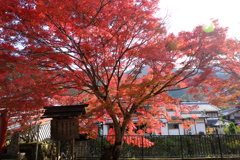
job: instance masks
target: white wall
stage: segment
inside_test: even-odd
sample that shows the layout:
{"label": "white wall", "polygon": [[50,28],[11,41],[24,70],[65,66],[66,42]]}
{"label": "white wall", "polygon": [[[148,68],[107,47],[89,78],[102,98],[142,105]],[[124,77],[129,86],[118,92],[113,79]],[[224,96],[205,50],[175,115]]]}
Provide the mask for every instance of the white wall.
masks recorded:
{"label": "white wall", "polygon": [[[163,119],[161,120],[165,123],[165,127],[163,127],[161,128],[162,132],[161,135],[185,135],[189,132],[188,131],[182,128],[181,124],[177,124],[179,125],[179,129],[168,129],[168,124],[165,119],[164,121]],[[192,135],[197,134],[199,134],[199,132],[204,132],[205,135],[206,133],[205,123],[203,118],[199,118],[194,121],[192,118],[192,122],[195,122],[197,123],[193,125],[192,126],[190,130],[192,134]],[[104,124],[103,127],[103,135],[108,135],[108,129],[109,129],[108,125]]]}
{"label": "white wall", "polygon": [[169,135],[179,135],[179,129],[169,129]]}
{"label": "white wall", "polygon": [[197,134],[199,134],[199,132],[204,132],[204,134],[206,134],[206,130],[205,123],[198,123],[196,129],[197,127]]}
{"label": "white wall", "polygon": [[164,135],[168,135],[168,128],[167,124],[164,128],[163,126],[161,130],[163,132],[160,134]]}
{"label": "white wall", "polygon": [[[188,131],[182,128],[181,124],[179,124],[179,129],[168,129],[168,123],[165,122],[166,126],[164,127],[162,127],[162,135],[185,135],[189,132]],[[200,133],[198,132],[204,132],[205,135],[206,133],[206,131],[204,119],[199,119],[195,120],[196,124],[192,125],[191,129],[189,131],[193,134],[191,135],[198,134]],[[192,122],[194,122],[193,119]]]}
{"label": "white wall", "polygon": [[108,135],[108,125],[104,124],[103,127],[103,135]]}

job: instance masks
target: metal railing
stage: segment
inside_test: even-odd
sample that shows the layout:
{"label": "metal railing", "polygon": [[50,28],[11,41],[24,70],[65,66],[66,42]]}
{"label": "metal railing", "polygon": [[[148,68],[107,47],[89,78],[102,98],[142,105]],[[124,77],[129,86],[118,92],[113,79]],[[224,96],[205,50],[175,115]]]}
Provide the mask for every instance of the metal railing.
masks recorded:
{"label": "metal railing", "polygon": [[[142,145],[139,146],[144,146],[149,142],[144,140],[145,138],[149,140],[155,144],[150,147],[141,147],[129,145],[125,143],[123,146],[121,154],[121,158],[142,158],[140,159],[149,158],[180,158],[217,157],[240,157],[240,135],[161,135],[159,136],[126,136],[125,139],[130,138],[135,141],[134,144],[138,143]],[[105,139],[107,138],[109,140],[109,136],[102,136],[95,140],[90,140],[76,141],[76,146],[77,156],[79,159],[84,158],[98,158],[112,145]],[[111,138],[115,137],[110,137]]]}

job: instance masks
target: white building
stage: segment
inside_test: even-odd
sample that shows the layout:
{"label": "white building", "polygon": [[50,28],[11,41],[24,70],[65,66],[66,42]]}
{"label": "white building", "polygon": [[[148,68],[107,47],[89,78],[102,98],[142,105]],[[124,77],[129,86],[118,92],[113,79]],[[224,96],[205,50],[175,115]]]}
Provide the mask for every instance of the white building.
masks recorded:
{"label": "white building", "polygon": [[[202,113],[189,113],[187,114],[182,114],[182,118],[178,118],[172,117],[172,119],[179,119],[180,121],[181,122],[167,122],[166,119],[161,120],[164,122],[165,126],[166,127],[162,127],[162,135],[187,135],[202,134],[206,134],[206,129],[205,124],[207,116]],[[189,130],[183,128],[182,125],[181,121],[185,120],[187,120],[186,119],[190,121],[196,123],[192,125],[190,129],[187,129]],[[191,114],[197,115],[198,119],[194,119]]]}
{"label": "white building", "polygon": [[223,119],[224,119],[228,121],[235,123],[235,125],[236,125],[240,126],[240,105],[234,108],[231,108],[227,110],[222,111]]}
{"label": "white building", "polygon": [[[170,115],[171,115],[173,120],[178,120],[178,122],[170,121],[165,120],[167,119],[162,119],[160,120],[164,123],[165,127],[162,127],[162,131],[161,135],[186,135],[203,134],[207,134],[207,127],[211,125],[212,122],[217,123],[219,119],[219,115],[221,111],[222,110],[206,102],[192,101],[190,102],[181,102],[181,104],[186,104],[184,105],[192,106],[197,105],[198,107],[194,110],[186,114],[187,113],[181,113],[182,118],[174,117],[174,111],[168,111]],[[108,131],[112,123],[109,119],[106,123],[102,124],[101,129],[102,129],[101,133],[104,135],[108,135]],[[181,124],[182,121],[186,119],[194,123],[189,130],[184,129]],[[193,115],[197,117],[199,117],[197,119],[193,119]],[[133,118],[136,120],[137,122],[137,118]]]}

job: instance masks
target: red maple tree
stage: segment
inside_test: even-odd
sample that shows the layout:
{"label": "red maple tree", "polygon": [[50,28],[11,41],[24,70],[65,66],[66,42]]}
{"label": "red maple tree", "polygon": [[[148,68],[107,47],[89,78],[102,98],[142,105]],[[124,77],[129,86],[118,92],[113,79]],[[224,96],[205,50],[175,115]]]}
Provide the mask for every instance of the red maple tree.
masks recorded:
{"label": "red maple tree", "polygon": [[221,52],[222,58],[216,66],[217,70],[216,72],[216,76],[210,78],[210,77],[203,83],[201,88],[202,88],[207,92],[205,92],[208,98],[211,102],[213,104],[224,107],[235,107],[239,106],[240,102],[240,62],[239,45],[237,42],[229,41],[231,42],[227,45],[232,45],[231,49],[233,52],[231,53]]}
{"label": "red maple tree", "polygon": [[[188,109],[179,107],[179,99],[173,99],[167,92],[197,86],[203,82],[210,75],[214,73],[214,65],[221,57],[220,52],[230,53],[234,52],[224,45],[226,40],[226,30],[218,26],[216,21],[214,31],[208,33],[203,31],[202,26],[197,27],[191,32],[182,32],[177,36],[171,34],[167,35],[162,20],[153,16],[158,8],[158,0],[124,0],[94,0],[90,1],[74,0],[61,1],[57,0],[0,0],[0,25],[1,31],[0,39],[4,40],[1,44],[1,55],[10,55],[16,58],[22,57],[25,62],[21,72],[24,73],[21,80],[16,78],[17,74],[13,74],[15,84],[26,88],[25,92],[31,90],[31,94],[26,96],[26,100],[23,105],[29,106],[29,97],[35,103],[46,98],[48,102],[61,103],[64,97],[66,103],[88,103],[88,115],[91,115],[91,121],[104,121],[109,118],[113,123],[114,129],[110,132],[115,136],[109,157],[102,157],[118,160],[124,140],[130,144],[134,142],[125,138],[124,134],[134,134],[143,135],[144,131],[134,132],[136,125],[147,125],[146,133],[155,132],[160,134],[162,123],[159,118],[165,117],[168,121],[172,118],[165,109],[173,109],[178,116],[181,111]],[[9,89],[5,88],[1,94],[3,98]],[[138,117],[138,121],[133,123],[133,117]],[[69,97],[67,93],[75,93]],[[25,78],[28,82],[31,78],[32,82],[26,83]],[[190,125],[187,121],[182,124]],[[22,93],[17,97],[22,98]],[[149,141],[147,144],[152,145]]]}

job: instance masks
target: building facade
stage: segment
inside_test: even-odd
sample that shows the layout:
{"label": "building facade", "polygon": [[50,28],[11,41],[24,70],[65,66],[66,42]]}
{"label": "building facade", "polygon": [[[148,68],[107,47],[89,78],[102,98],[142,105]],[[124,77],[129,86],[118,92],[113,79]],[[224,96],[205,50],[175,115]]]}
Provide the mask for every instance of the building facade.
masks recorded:
{"label": "building facade", "polygon": [[[212,127],[212,125],[217,123],[219,120],[219,116],[221,112],[221,109],[212,105],[207,102],[193,101],[189,101],[191,102],[181,102],[182,105],[186,105],[191,107],[196,105],[195,109],[187,113],[179,113],[181,114],[181,118],[177,117],[174,116],[174,111],[168,111],[172,118],[172,120],[178,120],[176,121],[168,121],[164,118],[161,119],[161,121],[164,125],[161,129],[162,132],[161,135],[186,135],[205,134],[209,134],[208,129]],[[102,135],[106,135],[108,134],[108,130],[112,127],[112,123],[111,120],[107,120],[106,122],[101,125],[101,131]],[[190,129],[184,129],[182,125],[182,120],[187,120],[193,122]],[[132,118],[134,119],[132,120],[137,122],[137,118]],[[157,135],[158,134],[152,133],[153,135]],[[197,117],[197,119],[195,118],[193,117]]]}

